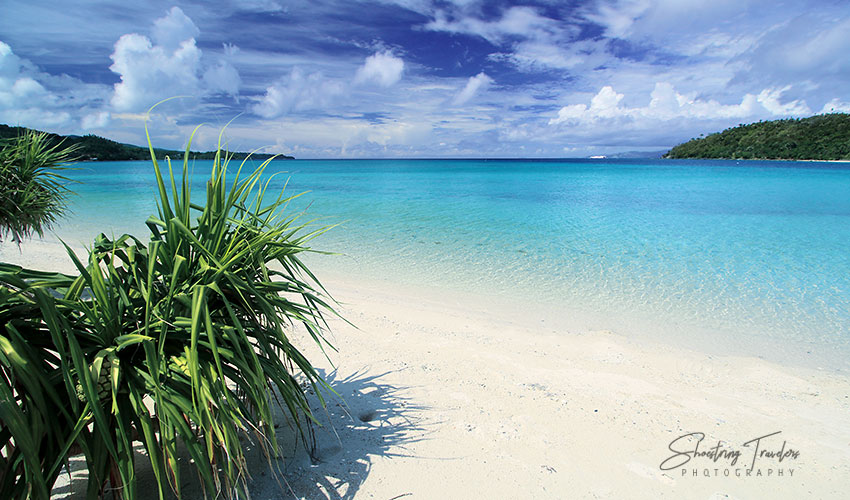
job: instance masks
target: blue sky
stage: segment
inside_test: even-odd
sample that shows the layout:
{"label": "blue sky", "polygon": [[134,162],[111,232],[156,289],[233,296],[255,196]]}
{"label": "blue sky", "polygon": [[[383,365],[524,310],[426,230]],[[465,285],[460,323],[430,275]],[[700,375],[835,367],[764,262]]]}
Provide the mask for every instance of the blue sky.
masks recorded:
{"label": "blue sky", "polygon": [[109,1],[5,1],[0,22],[0,122],[72,134],[94,133],[123,142],[144,144],[143,118],[149,106],[170,96],[188,96],[159,106],[149,121],[155,146],[181,148],[195,125],[206,123],[194,142],[198,149],[212,149],[221,126],[234,119],[226,134],[232,149],[248,150],[260,147],[301,157],[574,157],[631,150],[661,150],[698,135],[748,122],[850,109],[850,1],[630,0],[501,2],[471,0],[289,1],[283,0],[110,2]]}

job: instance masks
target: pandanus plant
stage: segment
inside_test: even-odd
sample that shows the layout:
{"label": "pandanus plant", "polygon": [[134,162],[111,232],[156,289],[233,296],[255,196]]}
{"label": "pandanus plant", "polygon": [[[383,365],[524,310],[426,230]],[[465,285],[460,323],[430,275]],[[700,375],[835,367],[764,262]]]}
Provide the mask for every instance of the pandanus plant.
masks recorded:
{"label": "pandanus plant", "polygon": [[83,259],[67,248],[77,270],[73,275],[40,272],[0,263],[0,448],[0,498],[47,498],[70,453],[82,451],[89,473],[87,498],[100,498],[108,486],[122,498],[137,498],[133,442],[140,442],[155,476],[160,499],[172,492],[181,493],[180,447],[189,455],[207,493],[234,496],[247,491],[246,436],[271,457],[279,455],[272,406],[281,405],[292,429],[307,439],[312,418],[307,392],[315,393],[322,405],[331,390],[293,342],[293,328],[299,325],[323,349],[327,348],[325,315],[336,314],[324,290],[301,259],[310,240],[325,230],[300,221],[301,214],[286,212],[288,199],[282,192],[270,200],[263,172],[270,160],[243,176],[247,160],[233,171],[226,153],[216,154],[202,203],[193,202],[189,179],[189,148],[188,144],[179,179],[168,161],[165,173],[150,149],[158,190],[158,213],[147,220],[150,236],[147,242],[127,234],[111,240],[101,233]]}
{"label": "pandanus plant", "polygon": [[0,141],[0,242],[5,237],[17,243],[35,234],[42,236],[64,213],[69,192],[66,186],[69,180],[60,174],[77,149],[75,146],[64,147],[61,142],[52,141],[46,133],[28,130],[16,138]]}

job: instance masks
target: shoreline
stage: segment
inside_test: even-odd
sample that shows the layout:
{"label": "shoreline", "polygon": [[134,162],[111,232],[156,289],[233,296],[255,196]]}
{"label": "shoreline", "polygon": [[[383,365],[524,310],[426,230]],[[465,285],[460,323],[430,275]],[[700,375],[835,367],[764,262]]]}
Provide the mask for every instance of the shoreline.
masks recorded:
{"label": "shoreline", "polygon": [[[339,350],[327,358],[300,333],[300,344],[345,402],[331,398],[327,412],[317,409],[324,426],[316,431],[319,442],[316,464],[282,431],[278,437],[288,458],[278,463],[296,498],[492,497],[497,498],[559,498],[568,493],[579,497],[652,498],[668,495],[685,498],[839,498],[850,486],[850,376],[741,356],[718,356],[673,346],[632,340],[608,330],[572,330],[548,324],[531,309],[520,315],[474,297],[449,294],[437,297],[414,289],[336,275],[317,274],[340,304],[340,312],[358,328],[332,318],[329,340]],[[705,433],[703,452],[722,442],[721,449],[741,452],[741,460],[733,465],[727,455],[715,460],[704,456],[689,458],[691,464],[663,472],[659,465],[673,457],[670,447],[690,448],[676,438],[695,432]],[[255,498],[287,497],[258,452],[253,459],[251,493]],[[51,251],[43,241],[25,245],[20,264],[61,271],[63,253]],[[795,450],[799,455],[781,462],[762,456],[746,476],[754,448],[742,444],[761,437],[762,450]],[[75,480],[69,488],[65,475],[56,488],[53,498],[82,498],[85,482]],[[186,499],[201,495],[187,473]],[[140,492],[152,475],[140,466]]]}
{"label": "shoreline", "polygon": [[[755,331],[744,327],[736,334],[676,318],[662,320],[645,316],[626,315],[599,310],[586,310],[569,303],[555,300],[541,302],[529,296],[508,295],[485,289],[472,293],[460,286],[424,284],[419,279],[411,281],[399,275],[373,276],[370,268],[362,269],[356,261],[343,254],[329,256],[315,255],[305,256],[306,262],[336,299],[329,282],[350,290],[358,288],[391,289],[394,295],[405,296],[416,302],[423,302],[433,306],[462,306],[466,309],[497,316],[503,322],[516,325],[533,325],[538,331],[552,333],[559,332],[606,331],[649,349],[660,348],[684,349],[715,357],[747,357],[778,365],[850,376],[850,364],[846,350],[813,341],[772,338],[764,338]],[[23,253],[12,247],[0,248],[0,260],[38,269],[42,268],[71,273],[75,271],[60,241],[52,235],[45,238],[24,243]],[[80,255],[86,251],[79,239],[66,238],[69,246]],[[529,316],[536,318],[531,324],[521,319]]]}
{"label": "shoreline", "polygon": [[[415,459],[406,481],[414,481],[416,497],[461,497],[469,493],[496,498],[561,497],[569,490],[581,497],[656,498],[668,494],[683,498],[747,498],[771,496],[779,498],[838,498],[850,483],[850,431],[845,424],[850,405],[850,377],[803,367],[788,367],[753,357],[712,355],[697,351],[629,339],[609,330],[565,331],[560,327],[542,328],[533,313],[523,319],[463,303],[431,300],[396,289],[382,289],[332,276],[325,284],[343,299],[345,312],[361,331],[343,330],[334,335],[340,352],[331,358],[342,372],[366,361],[367,373],[383,373],[381,380],[396,388],[406,387],[405,396],[427,408],[417,415],[425,420],[423,434],[432,437],[414,449],[428,451]],[[796,478],[779,478],[713,477],[682,475],[680,469],[661,471],[659,465],[673,455],[668,448],[676,437],[703,431],[711,446],[722,440],[727,448],[748,452],[742,443],[780,430],[789,447],[800,451]],[[701,475],[706,468],[730,469],[722,461],[692,458]],[[387,471],[380,484],[397,475],[401,464],[378,461]],[[428,484],[446,477],[451,494]],[[432,462],[436,457],[451,457],[455,464]],[[388,489],[375,491],[375,496],[399,494]]]}

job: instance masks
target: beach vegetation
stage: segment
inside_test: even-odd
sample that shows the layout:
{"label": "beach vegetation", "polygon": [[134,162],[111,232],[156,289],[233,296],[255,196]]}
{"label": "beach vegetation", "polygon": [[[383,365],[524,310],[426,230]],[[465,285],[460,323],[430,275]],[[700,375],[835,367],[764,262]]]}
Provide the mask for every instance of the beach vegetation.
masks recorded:
{"label": "beach vegetation", "polygon": [[[204,192],[199,198],[190,190],[188,160],[182,161],[182,172],[159,163],[151,145],[150,153],[156,178],[158,211],[146,221],[150,234],[144,239],[126,234],[118,237],[98,236],[84,256],[67,249],[77,271],[67,275],[0,263],[0,498],[47,499],[70,454],[82,452],[88,472],[87,499],[99,498],[109,491],[124,499],[138,498],[135,463],[141,460],[151,463],[159,498],[181,493],[187,456],[208,495],[243,498],[250,476],[246,463],[247,448],[259,449],[270,459],[280,456],[276,426],[310,442],[313,417],[307,393],[313,393],[321,405],[332,391],[292,338],[297,327],[300,337],[325,349],[333,349],[326,340],[326,316],[335,314],[332,301],[302,259],[312,239],[329,228],[317,228],[286,208],[292,197],[268,191],[269,181],[262,175],[270,160],[251,171],[218,149]],[[286,417],[286,422],[273,421],[276,404]]]}
{"label": "beach vegetation", "polygon": [[67,199],[70,192],[67,187],[70,181],[61,174],[68,162],[72,160],[77,148],[59,141],[51,141],[47,134],[27,130],[18,135],[0,141],[0,241],[7,240],[19,243],[35,234],[41,236],[65,214]]}
{"label": "beach vegetation", "polygon": [[830,113],[810,117],[758,122],[750,124],[743,124],[704,137],[692,139],[671,149],[664,157],[676,159],[696,158],[731,159],[776,159],[799,160],[850,160],[850,114],[842,113]]}

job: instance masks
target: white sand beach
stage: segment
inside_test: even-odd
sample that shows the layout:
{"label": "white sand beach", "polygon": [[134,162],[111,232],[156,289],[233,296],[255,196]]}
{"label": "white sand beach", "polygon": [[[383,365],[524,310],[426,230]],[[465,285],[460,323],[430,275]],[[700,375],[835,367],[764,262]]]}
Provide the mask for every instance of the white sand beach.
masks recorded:
{"label": "white sand beach", "polygon": [[[342,305],[339,311],[358,328],[333,319],[331,341],[337,349],[327,362],[307,338],[301,343],[343,400],[331,399],[317,434],[319,445],[315,462],[293,442],[282,421],[280,438],[288,457],[278,463],[287,483],[281,486],[256,453],[251,498],[435,499],[440,498],[823,498],[846,498],[850,479],[850,377],[815,368],[783,366],[755,358],[711,355],[650,342],[639,343],[607,330],[569,330],[558,322],[558,311],[537,311],[519,302],[511,304],[384,283],[329,276],[322,281]],[[22,252],[4,247],[1,260],[62,270],[68,265],[56,244],[32,242]],[[668,448],[675,439],[690,433],[705,433],[700,452],[725,450],[719,457],[677,455]],[[85,491],[84,479],[63,477],[55,488],[54,498],[83,498]],[[202,497],[187,472],[187,498]],[[679,452],[694,451],[683,439],[671,446]],[[150,481],[152,475],[139,465],[139,481]],[[685,461],[689,463],[662,472],[660,465]],[[741,452],[734,465],[729,452]],[[71,461],[79,469],[79,458]]]}

